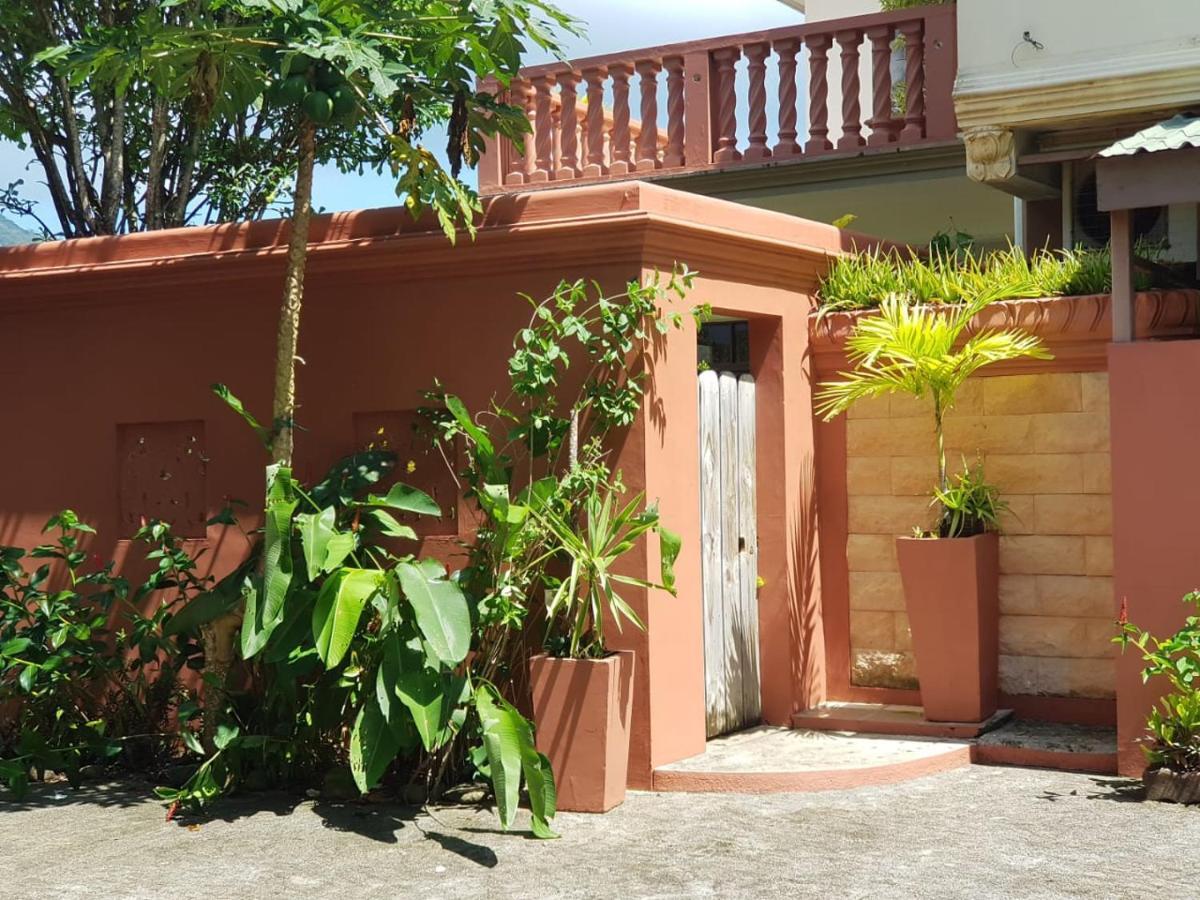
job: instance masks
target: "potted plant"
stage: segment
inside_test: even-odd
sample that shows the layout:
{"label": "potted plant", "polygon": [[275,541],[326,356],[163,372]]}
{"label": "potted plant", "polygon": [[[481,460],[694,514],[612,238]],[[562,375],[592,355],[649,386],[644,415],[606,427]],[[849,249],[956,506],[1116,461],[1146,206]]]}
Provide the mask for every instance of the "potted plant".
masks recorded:
{"label": "potted plant", "polygon": [[[675,593],[673,565],[681,546],[678,538],[660,525],[657,509],[643,506],[641,493],[622,506],[619,479],[615,485],[594,486],[570,512],[550,506],[531,510],[547,531],[552,551],[566,574],[548,578],[546,652],[530,659],[530,679],[537,749],[549,758],[556,782],[558,810],[602,813],[620,804],[625,798],[635,657],[632,650],[611,651],[605,640],[606,618],[619,629],[625,621],[643,630],[641,618],[618,592],[623,585]],[[614,572],[619,560],[651,531],[660,535],[661,584]]]}
{"label": "potted plant", "polygon": [[953,407],[957,390],[973,373],[993,363],[1024,357],[1051,358],[1036,337],[1017,330],[984,329],[969,334],[970,321],[988,304],[1012,293],[1007,286],[982,291],[956,307],[913,306],[894,294],[881,303],[877,314],[861,317],[845,344],[852,371],[840,373],[840,381],[823,384],[817,398],[817,412],[828,421],[860,400],[899,392],[932,399],[938,473],[932,504],[940,510],[933,530],[914,529],[914,537],[897,537],[897,550],[925,716],[930,721],[982,722],[995,713],[998,659],[998,516],[1002,509],[996,490],[983,480],[982,467],[965,470],[952,484],[947,474],[943,416]]}
{"label": "potted plant", "polygon": [[[1148,761],[1143,777],[1147,799],[1190,804],[1200,804],[1200,683],[1200,615],[1189,616],[1180,630],[1170,637],[1159,639],[1129,622],[1124,602],[1117,622],[1121,633],[1113,640],[1124,649],[1132,643],[1141,651],[1146,665],[1142,673],[1144,681],[1159,676],[1166,677],[1171,689],[1151,711],[1147,719],[1147,733],[1142,745]],[[1193,591],[1183,598],[1183,602],[1193,604],[1200,612],[1200,592]]]}

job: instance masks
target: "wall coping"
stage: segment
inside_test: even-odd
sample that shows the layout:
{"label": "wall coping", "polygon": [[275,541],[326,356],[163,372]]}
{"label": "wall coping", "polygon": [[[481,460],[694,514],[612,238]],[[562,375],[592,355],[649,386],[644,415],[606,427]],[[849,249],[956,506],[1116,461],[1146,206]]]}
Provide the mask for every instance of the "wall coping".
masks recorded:
{"label": "wall coping", "polygon": [[[1016,372],[1104,370],[1108,346],[1112,339],[1111,294],[1000,301],[987,307],[972,321],[971,334],[983,328],[1018,328],[1037,335],[1054,355],[1052,360],[1015,360],[990,367],[980,374],[1012,374]],[[1200,336],[1200,291],[1179,289],[1138,292],[1136,299],[1136,336],[1140,339],[1167,339]],[[815,372],[822,377],[832,375],[848,367],[843,345],[856,322],[875,313],[874,309],[810,314],[809,325]]]}
{"label": "wall coping", "polygon": [[[589,263],[642,261],[628,254],[634,248],[667,265],[676,258],[700,271],[704,261],[739,267],[742,274],[774,279],[795,279],[818,262],[876,243],[875,239],[800,218],[639,182],[569,188],[543,194],[500,196],[486,200],[475,241],[461,233],[453,246],[430,216],[415,220],[403,206],[315,215],[310,230],[310,272],[349,271],[382,265],[409,273],[445,276],[447,263],[459,267],[469,261],[477,273],[493,268],[562,268],[566,260],[579,261],[581,251]],[[247,277],[257,263],[273,274],[281,273],[286,258],[287,220],[266,220],[0,248],[0,305],[64,293],[79,293],[80,276],[87,274],[89,290],[166,281],[198,271],[206,283],[221,279],[222,263],[237,261],[236,277]]]}

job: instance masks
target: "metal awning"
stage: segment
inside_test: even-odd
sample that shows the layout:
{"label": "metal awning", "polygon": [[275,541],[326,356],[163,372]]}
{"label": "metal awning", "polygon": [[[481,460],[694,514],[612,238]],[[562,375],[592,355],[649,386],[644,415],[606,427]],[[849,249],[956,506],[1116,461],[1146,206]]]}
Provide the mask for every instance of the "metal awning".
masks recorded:
{"label": "metal awning", "polygon": [[1190,148],[1200,148],[1200,116],[1181,114],[1142,130],[1111,145],[1098,153],[1099,157],[1107,158]]}

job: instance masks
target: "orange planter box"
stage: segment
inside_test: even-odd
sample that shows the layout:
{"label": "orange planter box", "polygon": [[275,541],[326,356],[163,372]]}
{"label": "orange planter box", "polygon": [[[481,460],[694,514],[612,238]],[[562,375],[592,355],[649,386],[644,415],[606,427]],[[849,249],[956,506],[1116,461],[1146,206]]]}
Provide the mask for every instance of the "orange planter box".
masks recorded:
{"label": "orange planter box", "polygon": [[576,660],[537,655],[530,660],[531,687],[537,748],[550,759],[557,789],[557,808],[564,811],[605,812],[622,803],[626,795],[635,657],[633,651],[617,651],[601,660]]}
{"label": "orange planter box", "polygon": [[965,538],[934,539],[898,538],[896,543],[925,718],[931,721],[976,722],[986,720],[996,711],[998,694],[998,538],[994,533]]}

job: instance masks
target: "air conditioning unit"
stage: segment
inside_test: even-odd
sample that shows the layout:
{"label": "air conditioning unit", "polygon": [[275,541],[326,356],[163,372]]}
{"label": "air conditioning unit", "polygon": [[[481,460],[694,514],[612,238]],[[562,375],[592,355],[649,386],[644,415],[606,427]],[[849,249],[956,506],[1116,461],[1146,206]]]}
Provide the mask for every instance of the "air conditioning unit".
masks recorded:
{"label": "air conditioning unit", "polygon": [[[1094,160],[1074,161],[1071,183],[1071,194],[1073,234],[1070,241],[1066,241],[1067,246],[1083,246],[1099,247],[1107,245],[1111,238],[1109,213],[1098,210],[1095,167]],[[1167,207],[1151,207],[1135,210],[1133,223],[1134,237],[1164,244],[1168,241],[1168,229],[1169,223]]]}

